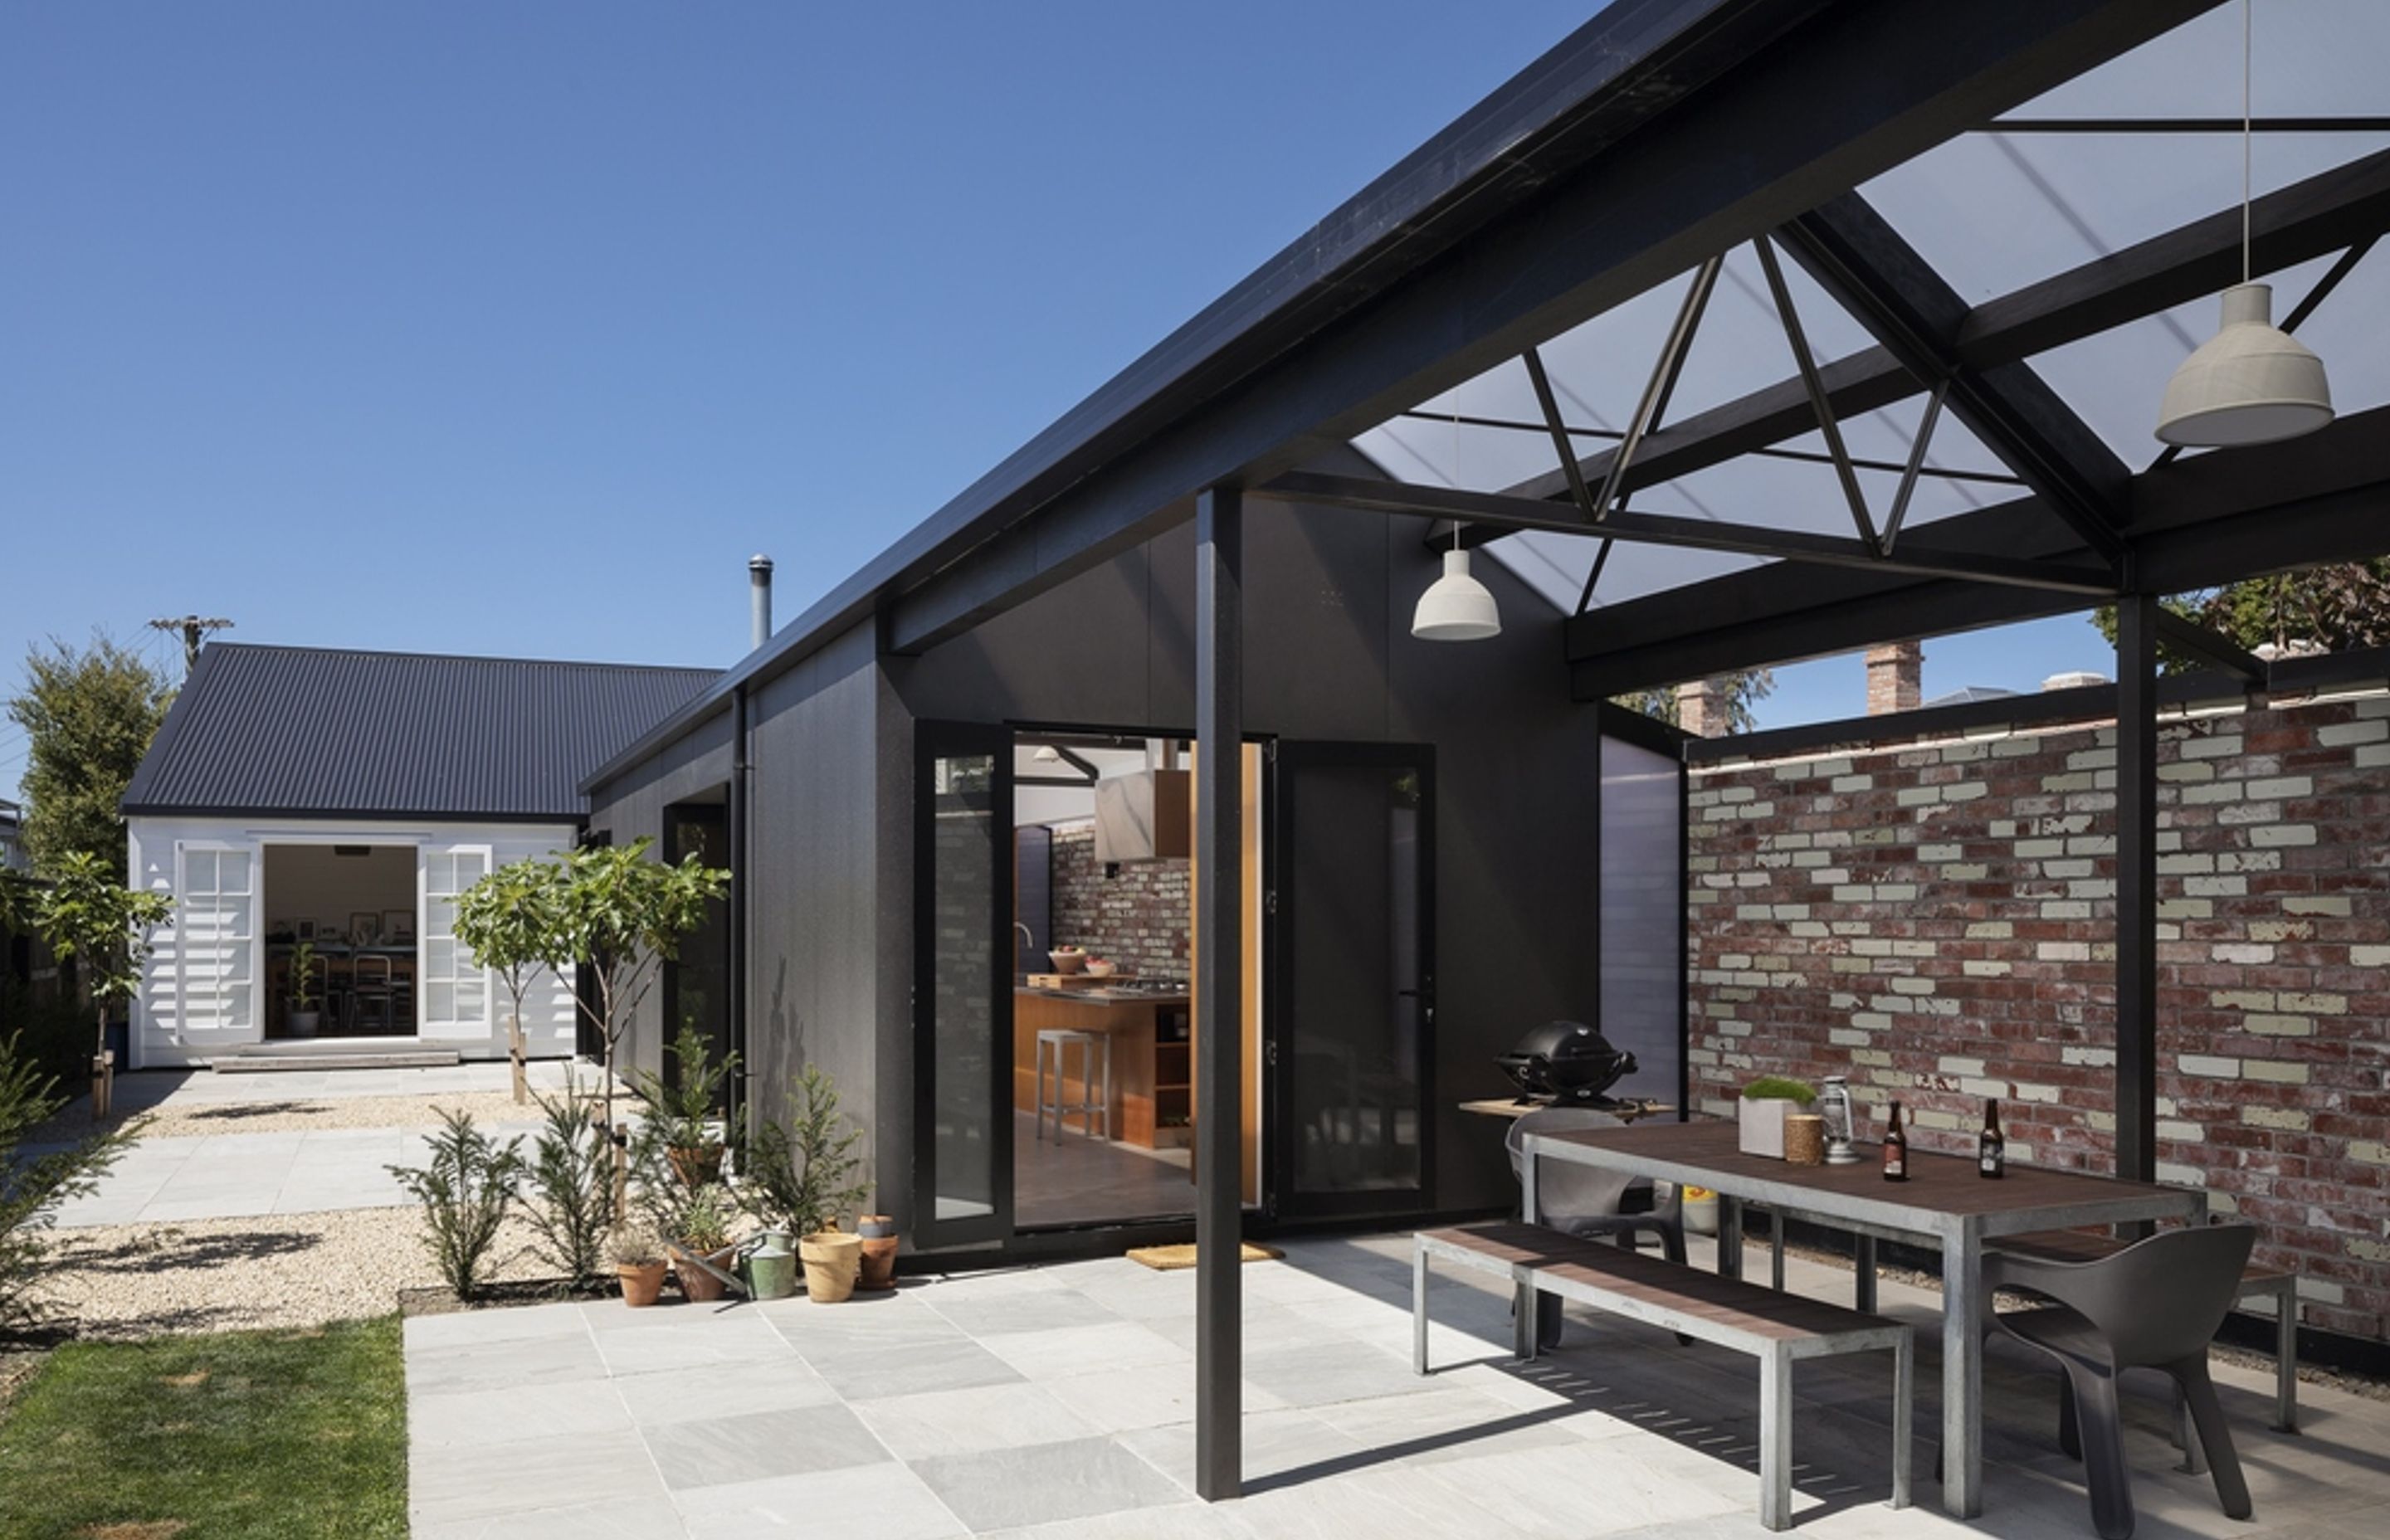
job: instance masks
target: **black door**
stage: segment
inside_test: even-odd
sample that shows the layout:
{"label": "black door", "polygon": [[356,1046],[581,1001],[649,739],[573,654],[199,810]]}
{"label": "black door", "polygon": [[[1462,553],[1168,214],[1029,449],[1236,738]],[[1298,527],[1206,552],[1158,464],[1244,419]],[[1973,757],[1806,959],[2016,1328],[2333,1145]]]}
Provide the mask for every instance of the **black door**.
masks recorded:
{"label": "black door", "polygon": [[1011,1072],[1013,875],[1011,736],[1008,728],[926,722],[917,725],[915,1068],[916,1157],[913,1236],[920,1248],[1009,1239],[1013,1230]]}
{"label": "black door", "polygon": [[1275,753],[1268,881],[1270,1008],[1266,1013],[1266,1101],[1271,1135],[1271,1212],[1287,1217],[1423,1211],[1428,1204],[1432,1154],[1434,1008],[1433,751],[1425,746],[1280,743]]}

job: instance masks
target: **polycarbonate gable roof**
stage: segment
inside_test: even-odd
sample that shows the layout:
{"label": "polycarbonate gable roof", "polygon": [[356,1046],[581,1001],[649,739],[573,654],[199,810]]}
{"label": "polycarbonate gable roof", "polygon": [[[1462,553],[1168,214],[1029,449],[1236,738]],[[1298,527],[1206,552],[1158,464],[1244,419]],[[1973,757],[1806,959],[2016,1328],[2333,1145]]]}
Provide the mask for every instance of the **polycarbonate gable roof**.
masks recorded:
{"label": "polycarbonate gable roof", "polygon": [[[1969,305],[1981,304],[2239,204],[2243,156],[2238,133],[2133,131],[2126,120],[2238,120],[2242,103],[2242,8],[2227,4],[2006,115],[2019,129],[1960,135],[1865,185],[1857,191]],[[1513,360],[1360,435],[1354,443],[1395,480],[1490,492],[1512,491],[1556,469],[1557,457],[1524,366]],[[2390,5],[2377,0],[2257,0],[2251,58],[2255,116],[2384,116],[2390,104],[2381,63],[2390,57]],[[2217,301],[2208,297],[2035,355],[2028,364],[2130,470],[2147,469],[2163,449],[2152,434],[2158,400],[2170,373],[2217,326]],[[1551,340],[1539,352],[1580,457],[1612,446],[1626,430],[1690,282],[1686,274]],[[1627,505],[1639,511],[1848,536],[1856,528],[1820,434],[1814,432],[1634,493]],[[1728,253],[1661,426],[1792,379],[1794,358],[1754,254],[1744,246]],[[2361,260],[2299,329],[2324,355],[2342,415],[2390,402],[2390,251]],[[2023,484],[1947,412],[1937,422],[1904,529],[2018,498]],[[1763,558],[1667,546],[1613,545],[1590,603],[1600,608],[1767,563]],[[1840,423],[1874,523],[1884,523],[1925,403],[1921,393]],[[2250,160],[2253,192],[2262,196],[2389,147],[2390,132],[2260,131]],[[1574,609],[1600,542],[1592,537],[1525,531],[1494,540],[1485,550],[1566,611]],[[1870,350],[1870,334],[1790,258],[1780,263],[1796,315],[1820,366]],[[2335,263],[2327,256],[2270,275],[2279,323]],[[2046,132],[2035,126],[2079,119],[2118,120],[2118,132]]]}

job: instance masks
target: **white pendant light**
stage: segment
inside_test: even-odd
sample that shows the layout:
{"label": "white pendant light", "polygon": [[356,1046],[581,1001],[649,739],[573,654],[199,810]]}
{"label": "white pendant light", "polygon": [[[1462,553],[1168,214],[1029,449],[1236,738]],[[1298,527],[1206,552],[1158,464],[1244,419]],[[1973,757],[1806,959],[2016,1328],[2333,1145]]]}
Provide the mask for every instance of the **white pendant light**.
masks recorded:
{"label": "white pendant light", "polygon": [[2173,446],[2222,448],[2270,443],[2324,428],[2334,417],[2324,366],[2314,353],[2270,323],[2271,286],[2250,281],[2250,11],[2244,0],[2244,114],[2243,282],[2223,292],[2220,330],[2177,368],[2165,391],[2155,437]]}
{"label": "white pendant light", "polygon": [[[1416,604],[1411,630],[1415,638],[1427,641],[1458,642],[1484,640],[1499,635],[1501,628],[1497,605],[1491,592],[1471,575],[1469,553],[1461,545],[1460,525],[1456,521],[1452,531],[1453,547],[1443,555],[1443,574],[1423,593]],[[1452,485],[1461,485],[1461,454],[1460,417],[1456,400],[1452,421],[1453,443]]]}
{"label": "white pendant light", "polygon": [[2165,392],[2156,436],[2165,443],[2194,447],[2229,447],[2268,443],[2312,432],[2327,425],[2334,417],[2323,364],[2314,353],[2270,323],[2270,285],[2245,282],[2226,290],[2222,298],[2222,325],[2217,334],[2195,351],[2174,373]]}
{"label": "white pendant light", "polygon": [[1416,606],[1411,631],[1415,638],[1431,641],[1472,641],[1498,636],[1501,627],[1497,606],[1491,592],[1471,574],[1469,552],[1458,547],[1456,530],[1456,546],[1443,555],[1443,574],[1422,594]]}

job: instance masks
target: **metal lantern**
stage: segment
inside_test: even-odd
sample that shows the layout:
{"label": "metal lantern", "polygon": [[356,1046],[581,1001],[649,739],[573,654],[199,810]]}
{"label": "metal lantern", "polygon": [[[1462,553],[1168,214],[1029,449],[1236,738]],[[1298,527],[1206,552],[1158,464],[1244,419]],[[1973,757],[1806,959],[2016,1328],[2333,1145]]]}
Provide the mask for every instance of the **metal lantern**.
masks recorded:
{"label": "metal lantern", "polygon": [[1855,1148],[1855,1109],[1845,1076],[1825,1076],[1818,1106],[1818,1114],[1823,1118],[1826,1139],[1825,1161],[1831,1164],[1856,1164],[1862,1159]]}

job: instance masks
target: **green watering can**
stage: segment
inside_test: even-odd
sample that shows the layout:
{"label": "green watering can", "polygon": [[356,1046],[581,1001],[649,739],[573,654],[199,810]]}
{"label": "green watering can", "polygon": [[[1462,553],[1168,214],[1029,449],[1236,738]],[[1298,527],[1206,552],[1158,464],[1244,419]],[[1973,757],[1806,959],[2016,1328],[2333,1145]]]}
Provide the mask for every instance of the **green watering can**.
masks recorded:
{"label": "green watering can", "polygon": [[796,1292],[797,1266],[796,1255],[790,1248],[784,1232],[767,1229],[758,1236],[744,1255],[750,1297],[757,1301],[790,1298]]}

